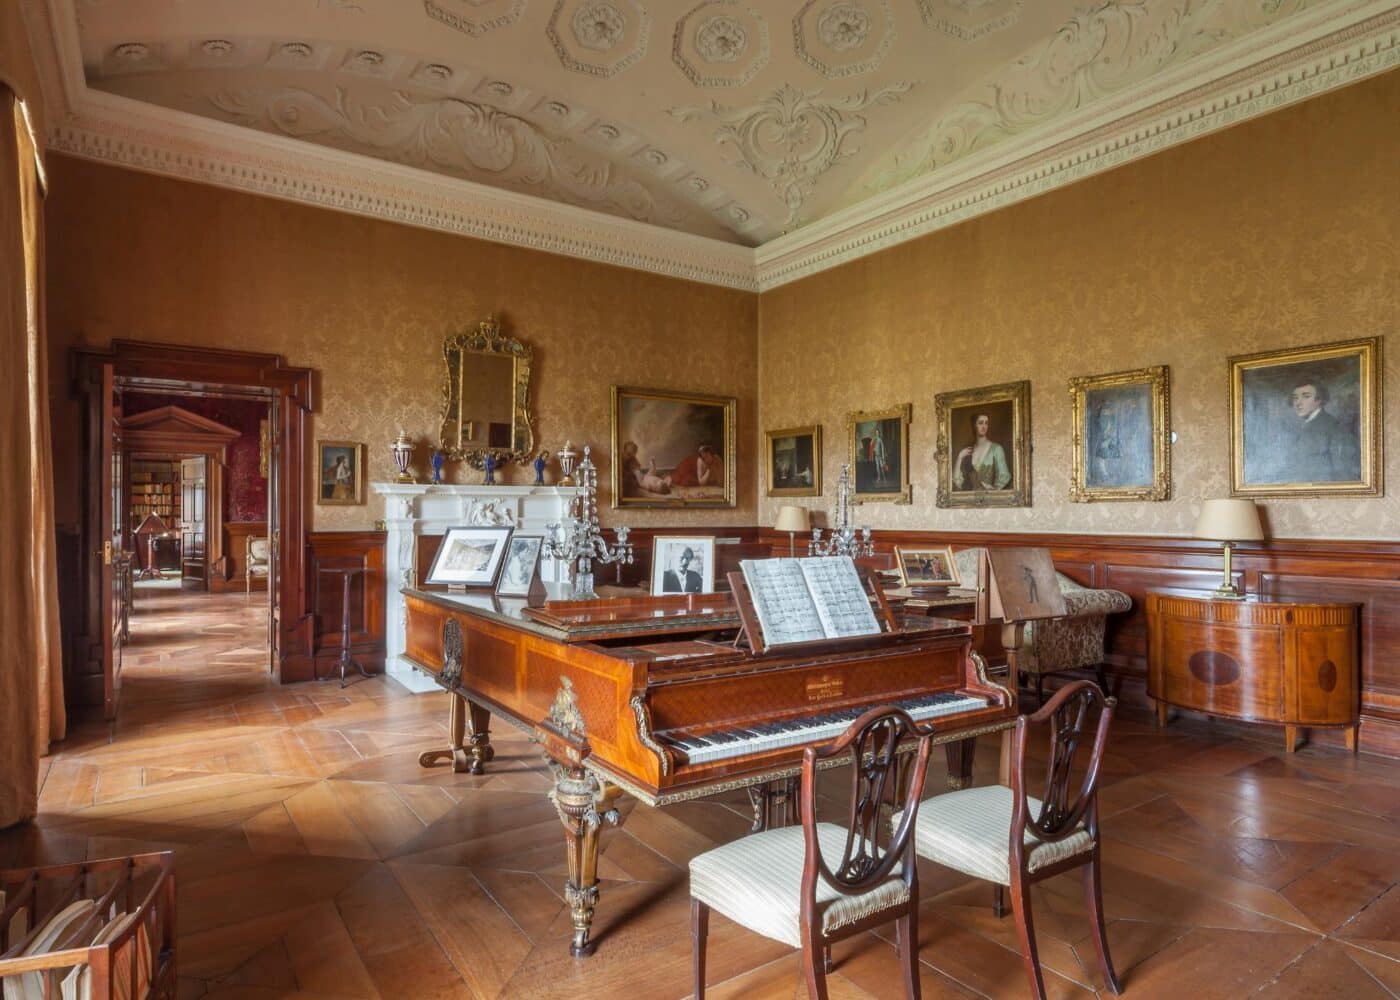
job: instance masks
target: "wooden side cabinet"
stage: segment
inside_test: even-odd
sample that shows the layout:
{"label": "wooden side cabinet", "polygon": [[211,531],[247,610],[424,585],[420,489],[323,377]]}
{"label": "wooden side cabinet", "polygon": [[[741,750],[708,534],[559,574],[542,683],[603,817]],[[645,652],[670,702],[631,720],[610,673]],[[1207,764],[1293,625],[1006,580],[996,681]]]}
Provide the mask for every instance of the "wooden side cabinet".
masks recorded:
{"label": "wooden side cabinet", "polygon": [[1347,749],[1356,752],[1359,715],[1358,605],[1305,603],[1249,597],[1243,600],[1220,599],[1208,594],[1161,591],[1147,593],[1148,649],[1148,693],[1156,704],[1159,725],[1166,725],[1169,705],[1242,721],[1284,725],[1287,751],[1295,751],[1298,727],[1345,728]]}

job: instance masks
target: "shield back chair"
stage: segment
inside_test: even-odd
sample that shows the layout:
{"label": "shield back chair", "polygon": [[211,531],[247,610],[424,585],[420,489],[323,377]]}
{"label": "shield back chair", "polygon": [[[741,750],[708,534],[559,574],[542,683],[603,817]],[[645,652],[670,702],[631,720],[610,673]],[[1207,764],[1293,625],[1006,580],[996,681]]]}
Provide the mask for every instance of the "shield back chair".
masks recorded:
{"label": "shield back chair", "polygon": [[[918,999],[917,870],[912,849],[912,833],[929,757],[933,729],[921,730],[905,711],[881,706],[865,713],[826,748],[809,748],[804,752],[799,807],[801,824],[755,833],[697,856],[690,862],[690,880],[695,997],[704,1000],[707,926],[711,908],[750,930],[801,949],[807,990],[812,1000],[825,1000],[828,951],[831,943],[895,920],[906,995]],[[817,777],[820,761],[851,754],[850,810],[847,825],[817,822]],[[902,821],[889,823],[890,804],[908,805]],[[913,753],[912,767],[900,757]]]}
{"label": "shield back chair", "polygon": [[265,537],[258,537],[248,536],[246,540],[245,559],[245,597],[250,599],[251,593],[251,581],[255,576],[264,577],[269,577],[270,571],[270,549],[269,540]]}
{"label": "shield back chair", "polygon": [[[1082,865],[1083,887],[1095,946],[1105,984],[1115,995],[1120,992],[1106,937],[1101,893],[1100,844],[1096,793],[1101,762],[1116,701],[1091,682],[1084,679],[1062,687],[1034,714],[1018,718],[1013,736],[1010,789],[1002,785],[947,792],[923,803],[916,819],[914,844],[917,854],[936,863],[994,883],[994,913],[1004,917],[1004,890],[1009,887],[1025,968],[1035,998],[1043,1000],[1045,993],[1032,922],[1030,885]],[[1031,726],[1049,723],[1049,758],[1041,800],[1029,796],[1025,753]],[[1071,798],[1076,760],[1092,732],[1087,763],[1075,797]],[[1097,727],[1085,732],[1092,707],[1099,706]]]}

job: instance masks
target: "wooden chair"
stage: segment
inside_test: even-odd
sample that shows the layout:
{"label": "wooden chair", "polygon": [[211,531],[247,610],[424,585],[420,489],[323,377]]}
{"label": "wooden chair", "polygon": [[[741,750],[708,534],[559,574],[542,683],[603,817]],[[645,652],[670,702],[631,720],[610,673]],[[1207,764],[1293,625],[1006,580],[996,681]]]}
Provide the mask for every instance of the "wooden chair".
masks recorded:
{"label": "wooden chair", "polygon": [[[1034,997],[1043,1000],[1045,993],[1032,924],[1030,885],[1082,865],[1084,890],[1100,966],[1106,985],[1116,995],[1120,990],[1106,939],[1101,893],[1100,848],[1096,792],[1100,766],[1116,701],[1090,681],[1077,681],[1060,689],[1035,714],[1018,718],[1014,734],[1010,788],[1000,785],[945,793],[923,803],[916,820],[914,844],[917,854],[937,863],[995,883],[995,914],[1004,916],[1004,887],[1009,887],[1026,969]],[[1029,725],[1050,722],[1050,752],[1042,800],[1028,796],[1025,755]],[[1086,770],[1075,799],[1069,799],[1074,761],[1083,744],[1086,721],[1094,704],[1101,706]]]}
{"label": "wooden chair", "polygon": [[245,574],[245,597],[251,598],[251,581],[255,576],[264,577],[269,577],[270,571],[270,547],[268,538],[248,536],[246,540],[244,576]]}
{"label": "wooden chair", "polygon": [[[917,871],[912,850],[912,831],[930,752],[931,732],[922,732],[904,711],[888,707],[872,709],[853,722],[844,734],[825,749],[809,748],[804,753],[800,799],[801,825],[758,832],[695,857],[690,864],[694,983],[696,1000],[704,1000],[707,923],[712,908],[754,932],[802,949],[807,991],[813,1000],[826,999],[826,960],[831,943],[895,920],[907,996],[920,997],[917,964]],[[816,783],[819,761],[852,753],[851,807],[846,827],[816,820]],[[902,766],[899,743],[917,738],[913,767]],[[893,826],[886,817],[890,801],[913,803]]]}

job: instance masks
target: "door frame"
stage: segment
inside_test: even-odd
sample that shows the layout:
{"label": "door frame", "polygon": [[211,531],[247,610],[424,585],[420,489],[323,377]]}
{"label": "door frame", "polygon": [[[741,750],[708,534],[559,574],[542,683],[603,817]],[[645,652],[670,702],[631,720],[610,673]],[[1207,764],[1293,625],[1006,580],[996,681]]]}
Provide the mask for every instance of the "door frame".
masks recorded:
{"label": "door frame", "polygon": [[309,417],[315,407],[314,369],[286,365],[281,355],[116,339],[106,348],[75,348],[72,352],[77,392],[87,400],[87,433],[83,499],[85,512],[81,550],[85,555],[81,647],[73,667],[82,674],[77,689],[84,703],[95,703],[94,695],[105,688],[102,700],[105,718],[115,718],[117,701],[112,690],[113,655],[104,653],[102,638],[101,488],[104,482],[101,465],[104,443],[111,447],[100,421],[103,374],[108,371],[120,388],[194,394],[245,395],[270,401],[274,415],[271,427],[275,440],[272,458],[276,468],[269,485],[276,489],[274,542],[277,564],[277,675],[281,684],[312,679],[314,675],[314,621],[308,603],[305,566],[311,508],[308,502],[307,465],[312,445]]}

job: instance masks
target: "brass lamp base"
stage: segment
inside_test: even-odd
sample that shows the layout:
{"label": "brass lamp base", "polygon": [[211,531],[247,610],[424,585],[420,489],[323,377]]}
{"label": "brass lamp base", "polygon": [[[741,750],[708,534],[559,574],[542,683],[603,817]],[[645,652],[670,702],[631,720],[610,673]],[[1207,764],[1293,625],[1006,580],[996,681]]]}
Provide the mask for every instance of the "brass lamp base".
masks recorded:
{"label": "brass lamp base", "polygon": [[1232,570],[1232,552],[1233,544],[1225,541],[1222,545],[1223,555],[1223,577],[1221,586],[1214,589],[1211,594],[1218,599],[1243,600],[1248,596],[1244,590],[1234,585]]}

